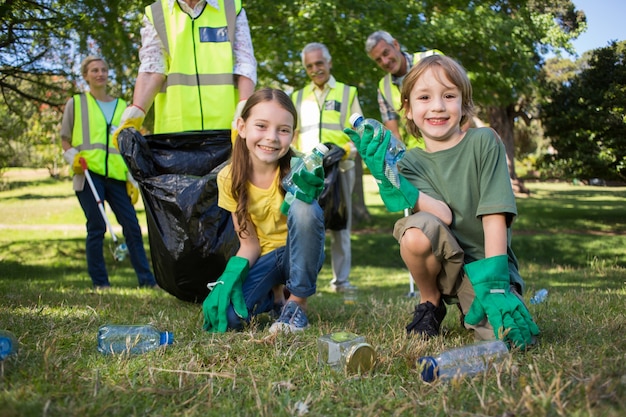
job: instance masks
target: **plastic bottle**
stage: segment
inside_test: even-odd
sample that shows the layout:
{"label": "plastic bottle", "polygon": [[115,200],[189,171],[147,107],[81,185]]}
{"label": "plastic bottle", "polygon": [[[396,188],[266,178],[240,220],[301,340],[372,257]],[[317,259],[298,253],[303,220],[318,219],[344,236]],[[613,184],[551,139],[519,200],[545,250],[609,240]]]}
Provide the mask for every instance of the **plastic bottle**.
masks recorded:
{"label": "plastic bottle", "polygon": [[501,361],[508,356],[508,348],[506,344],[498,339],[494,341],[482,342],[448,350],[440,353],[437,357],[428,356],[419,358],[417,362],[418,366],[422,367],[422,379],[427,382],[431,382],[437,379],[450,379],[456,376],[471,376],[486,371],[491,364]]}
{"label": "plastic bottle", "polygon": [[544,288],[539,290],[531,297],[530,302],[532,304],[537,304],[541,303],[546,300],[546,299],[548,295],[548,290]]}
{"label": "plastic bottle", "polygon": [[108,324],[100,327],[98,331],[97,341],[98,343],[98,351],[104,354],[128,353],[135,354],[144,353],[155,349],[163,345],[168,345],[173,343],[174,337],[172,332],[161,332],[154,327],[149,325],[112,325]]}
{"label": "plastic bottle", "polygon": [[18,349],[18,342],[15,336],[11,332],[3,330],[0,330],[0,361],[2,361],[10,355],[17,353]]}
{"label": "plastic bottle", "polygon": [[[399,160],[403,157],[406,151],[406,145],[393,135],[392,134],[391,136],[385,157],[385,161],[384,172],[385,176],[395,187],[399,187],[397,164]],[[368,118],[366,120],[360,113],[354,113],[350,118],[350,122],[356,132],[362,135],[365,125],[367,124],[373,127],[374,132],[374,136],[382,137],[387,128],[377,120]]]}
{"label": "plastic bottle", "polygon": [[284,188],[287,192],[285,199],[288,203],[291,203],[295,197],[298,187],[293,180],[293,176],[295,173],[305,169],[310,172],[314,172],[317,167],[323,167],[323,160],[324,156],[328,151],[328,147],[321,143],[315,147],[311,153],[300,159],[296,165],[292,167],[291,171],[284,177],[282,183]]}

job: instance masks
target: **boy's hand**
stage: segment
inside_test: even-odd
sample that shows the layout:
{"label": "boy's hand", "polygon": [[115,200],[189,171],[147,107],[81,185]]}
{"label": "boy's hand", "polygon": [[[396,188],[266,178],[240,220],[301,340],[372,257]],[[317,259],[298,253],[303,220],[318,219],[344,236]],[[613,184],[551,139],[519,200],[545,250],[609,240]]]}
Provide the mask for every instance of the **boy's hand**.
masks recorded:
{"label": "boy's hand", "polygon": [[510,285],[507,255],[500,255],[465,264],[465,271],[474,289],[475,298],[465,318],[465,322],[471,325],[477,325],[486,317],[493,328],[496,339],[501,337],[523,350],[533,342],[533,336],[539,335],[539,329],[531,317],[526,307],[520,299],[510,292]]}
{"label": "boy's hand", "polygon": [[397,176],[398,186],[394,185],[385,174],[385,158],[391,137],[391,132],[386,129],[382,130],[385,134],[374,135],[374,129],[369,125],[365,125],[361,136],[354,130],[347,128],[343,130],[355,144],[360,154],[378,185],[381,197],[388,211],[393,212],[402,211],[407,208],[412,209],[415,205],[419,196],[419,190],[401,175]]}

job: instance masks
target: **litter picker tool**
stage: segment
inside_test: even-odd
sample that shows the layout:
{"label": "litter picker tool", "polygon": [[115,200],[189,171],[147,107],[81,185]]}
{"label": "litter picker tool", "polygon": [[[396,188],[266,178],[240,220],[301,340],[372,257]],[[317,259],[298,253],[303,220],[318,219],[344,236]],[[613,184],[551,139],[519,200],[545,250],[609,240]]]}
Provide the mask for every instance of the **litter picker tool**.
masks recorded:
{"label": "litter picker tool", "polygon": [[123,242],[119,241],[106,214],[103,202],[100,198],[98,194],[92,179],[85,159],[81,157],[79,161],[82,167],[89,186],[96,201],[100,212],[111,235],[115,247],[112,251],[113,256],[116,261],[120,262],[124,260],[128,254],[128,246]]}
{"label": "litter picker tool", "polygon": [[[409,283],[410,289],[408,294],[406,295],[410,298],[416,297],[417,295],[415,291],[414,282],[412,275],[409,270]],[[404,216],[407,217],[411,215],[411,209],[409,208],[405,208],[404,211]]]}

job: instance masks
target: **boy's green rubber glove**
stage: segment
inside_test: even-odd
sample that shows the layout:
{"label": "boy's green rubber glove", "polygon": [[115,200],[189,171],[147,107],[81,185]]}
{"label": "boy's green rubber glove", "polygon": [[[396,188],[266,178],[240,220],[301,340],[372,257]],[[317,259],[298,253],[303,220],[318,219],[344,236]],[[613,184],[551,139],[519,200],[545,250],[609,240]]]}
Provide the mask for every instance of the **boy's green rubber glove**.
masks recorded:
{"label": "boy's green rubber glove", "polygon": [[240,318],[244,319],[248,317],[248,310],[243,297],[242,288],[243,282],[247,276],[249,269],[249,263],[247,259],[242,257],[234,256],[229,259],[224,271],[220,277],[215,283],[212,290],[203,302],[204,324],[203,328],[210,332],[217,332],[221,333],[226,332],[228,325],[227,311],[231,304],[233,305],[235,312]]}
{"label": "boy's green rubber glove", "polygon": [[281,206],[281,212],[286,216],[294,197],[306,203],[310,204],[319,197],[324,188],[324,171],[322,167],[316,167],[313,173],[312,173],[305,169],[301,169],[299,172],[295,172],[292,178],[294,183],[299,189],[294,196],[287,194],[284,201]]}
{"label": "boy's green rubber glove", "polygon": [[533,337],[539,334],[539,329],[531,317],[529,311],[521,300],[510,292],[510,282],[507,255],[500,255],[469,263],[464,266],[467,275],[474,289],[475,298],[465,318],[465,322],[471,325],[477,325],[486,317],[493,328],[496,338],[507,332],[504,336],[504,340],[509,341],[520,349],[524,349],[531,344]]}
{"label": "boy's green rubber glove", "polygon": [[346,133],[355,144],[357,149],[370,171],[372,175],[376,179],[381,197],[388,211],[392,212],[401,211],[405,209],[414,207],[419,195],[419,190],[403,177],[398,174],[399,188],[392,184],[385,174],[385,157],[391,137],[391,132],[385,129],[381,138],[379,134],[375,137],[373,128],[369,125],[365,125],[362,135],[349,128],[344,129],[344,133]]}

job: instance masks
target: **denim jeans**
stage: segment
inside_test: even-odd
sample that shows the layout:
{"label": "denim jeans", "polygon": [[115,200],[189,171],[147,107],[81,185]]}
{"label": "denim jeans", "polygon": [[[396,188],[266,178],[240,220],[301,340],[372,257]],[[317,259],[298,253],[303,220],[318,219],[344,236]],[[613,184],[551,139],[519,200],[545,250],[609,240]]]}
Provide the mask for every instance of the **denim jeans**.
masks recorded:
{"label": "denim jeans", "polygon": [[[242,288],[244,297],[249,314],[248,322],[252,316],[273,310],[274,304],[274,298],[272,289],[275,285],[284,284],[291,294],[300,297],[305,298],[315,294],[318,274],[322,267],[324,259],[325,230],[323,212],[316,200],[310,205],[297,199],[291,205],[287,218],[288,233],[286,245],[276,249],[260,257],[250,269]],[[243,324],[231,305],[228,311],[228,321],[230,329],[240,329]]]}
{"label": "denim jeans", "polygon": [[[135,210],[127,193],[125,182],[104,177],[100,175],[90,172],[95,187],[98,195],[102,201],[107,201],[123,230],[123,234],[128,247],[130,260],[137,275],[140,286],[155,286],[156,281],[151,271],[143,243],[141,230],[138,221]],[[100,212],[96,200],[87,182],[84,189],[76,193],[87,220],[86,256],[88,271],[94,286],[106,286],[110,285],[103,252],[106,229],[106,224]]]}

